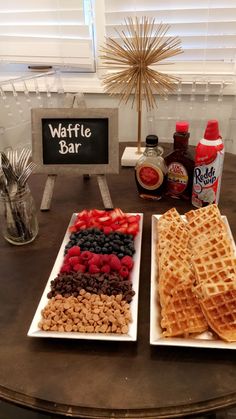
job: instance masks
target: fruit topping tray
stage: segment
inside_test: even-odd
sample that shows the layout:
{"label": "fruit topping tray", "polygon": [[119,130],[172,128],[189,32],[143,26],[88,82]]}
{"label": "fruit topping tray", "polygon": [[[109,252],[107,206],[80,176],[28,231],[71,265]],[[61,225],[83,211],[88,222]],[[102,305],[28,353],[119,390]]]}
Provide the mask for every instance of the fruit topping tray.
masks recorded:
{"label": "fruit topping tray", "polygon": [[157,345],[228,349],[236,349],[236,249],[233,237],[226,216],[221,215],[216,205],[212,205],[204,209],[190,211],[183,216],[179,215],[175,209],[170,209],[164,215],[152,215],[151,280],[150,311],[150,345]]}
{"label": "fruit topping tray", "polygon": [[143,214],[124,213],[121,209],[117,208],[109,211],[95,209],[89,210],[85,209],[79,213],[74,213],[72,216],[50,275],[28,332],[28,336],[33,337],[67,338],[72,339],[135,341],[137,337],[138,303]]}

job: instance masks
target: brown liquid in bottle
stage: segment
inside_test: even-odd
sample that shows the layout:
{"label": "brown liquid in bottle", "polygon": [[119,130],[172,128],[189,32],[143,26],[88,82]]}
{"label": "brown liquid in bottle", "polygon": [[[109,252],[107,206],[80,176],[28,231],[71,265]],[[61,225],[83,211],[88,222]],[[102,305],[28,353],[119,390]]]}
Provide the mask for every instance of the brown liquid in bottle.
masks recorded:
{"label": "brown liquid in bottle", "polygon": [[188,122],[177,122],[176,127],[176,131],[174,134],[174,150],[165,157],[165,161],[168,169],[167,175],[166,194],[174,198],[191,199],[193,179],[194,161],[193,155],[188,149],[188,143],[190,135],[188,131]]}
{"label": "brown liquid in bottle", "polygon": [[161,199],[165,190],[166,174],[167,169],[166,168],[165,162],[162,156],[164,150],[160,147],[158,147],[158,137],[155,135],[150,135],[146,137],[146,147],[144,153],[138,161],[135,168],[135,178],[138,190],[139,196],[144,199],[157,200]]}

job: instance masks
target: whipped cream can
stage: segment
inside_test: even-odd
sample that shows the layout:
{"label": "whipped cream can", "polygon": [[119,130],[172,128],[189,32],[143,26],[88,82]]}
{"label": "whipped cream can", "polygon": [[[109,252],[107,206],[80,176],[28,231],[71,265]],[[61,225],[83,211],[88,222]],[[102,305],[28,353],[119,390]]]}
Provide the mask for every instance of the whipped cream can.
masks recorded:
{"label": "whipped cream can", "polygon": [[224,145],[221,137],[219,134],[218,121],[212,120],[208,122],[205,132],[204,138],[200,140],[196,148],[195,163],[193,178],[192,205],[199,208],[213,203],[218,204],[219,200],[224,157]]}

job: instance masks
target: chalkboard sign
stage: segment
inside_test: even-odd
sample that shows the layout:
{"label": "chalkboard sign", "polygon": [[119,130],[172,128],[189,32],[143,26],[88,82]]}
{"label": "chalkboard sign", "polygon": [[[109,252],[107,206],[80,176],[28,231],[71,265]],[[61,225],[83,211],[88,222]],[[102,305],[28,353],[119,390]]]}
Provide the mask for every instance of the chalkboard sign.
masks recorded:
{"label": "chalkboard sign", "polygon": [[42,173],[55,174],[73,172],[84,174],[95,174],[118,173],[119,167],[118,134],[118,109],[96,109],[92,108],[80,109],[59,109],[32,109],[32,152],[33,160],[37,165],[36,171]]}

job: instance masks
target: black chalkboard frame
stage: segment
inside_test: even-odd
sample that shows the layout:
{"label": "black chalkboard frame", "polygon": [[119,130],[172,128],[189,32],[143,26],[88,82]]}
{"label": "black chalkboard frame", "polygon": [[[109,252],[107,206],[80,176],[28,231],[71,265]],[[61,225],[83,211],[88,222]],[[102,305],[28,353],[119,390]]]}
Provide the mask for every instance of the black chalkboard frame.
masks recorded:
{"label": "black chalkboard frame", "polygon": [[[98,174],[119,173],[119,151],[118,128],[118,108],[87,108],[83,109],[69,108],[33,108],[31,111],[32,135],[32,159],[37,165],[35,172],[39,173],[50,174]],[[43,121],[57,119],[60,121],[71,119],[76,121],[77,117],[80,121],[90,119],[96,121],[97,124],[104,124],[104,118],[108,118],[108,162],[104,164],[51,164],[45,164],[43,156],[44,152],[43,145]]]}

